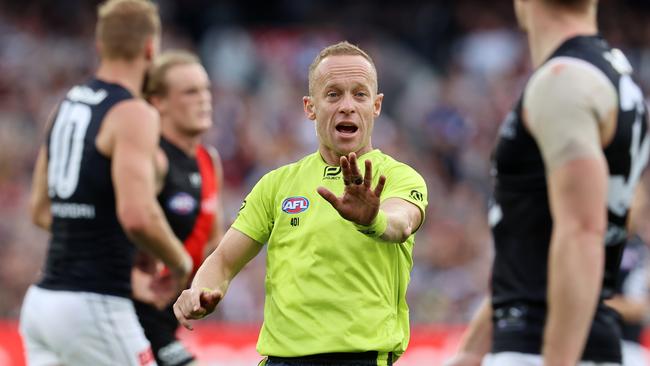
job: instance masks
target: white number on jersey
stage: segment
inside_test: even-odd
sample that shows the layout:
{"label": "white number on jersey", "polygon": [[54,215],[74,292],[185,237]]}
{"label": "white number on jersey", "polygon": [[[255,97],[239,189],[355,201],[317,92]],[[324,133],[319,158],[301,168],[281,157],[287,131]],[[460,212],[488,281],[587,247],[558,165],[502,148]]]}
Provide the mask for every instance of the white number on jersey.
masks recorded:
{"label": "white number on jersey", "polygon": [[[647,122],[643,119],[645,110],[644,98],[641,90],[633,80],[628,73],[623,73],[619,82],[619,92],[620,106],[621,110],[626,112],[635,111],[635,120],[632,127],[632,138],[630,146],[630,153],[631,163],[629,176],[615,175],[609,177],[608,196],[608,208],[614,213],[619,216],[624,216],[629,208],[634,194],[634,190],[643,170],[647,163],[650,151],[650,142],[646,135],[642,135],[642,130],[643,124]],[[607,58],[617,70],[630,71],[629,63],[623,54],[619,50],[618,54],[610,53],[611,58]]]}
{"label": "white number on jersey", "polygon": [[50,198],[57,197],[64,199],[71,197],[77,188],[86,132],[91,119],[91,108],[85,104],[71,102],[67,100],[62,102],[60,110],[52,128],[49,147],[48,176],[48,190]]}

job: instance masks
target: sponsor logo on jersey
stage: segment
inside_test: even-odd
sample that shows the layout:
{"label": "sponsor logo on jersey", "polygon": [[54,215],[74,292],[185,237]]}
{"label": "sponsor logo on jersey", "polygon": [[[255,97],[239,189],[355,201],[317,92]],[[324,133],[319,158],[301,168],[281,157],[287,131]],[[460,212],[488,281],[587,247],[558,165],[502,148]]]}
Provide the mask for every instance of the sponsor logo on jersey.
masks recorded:
{"label": "sponsor logo on jersey", "polygon": [[341,167],[327,166],[324,169],[323,176],[323,180],[334,180],[341,179],[340,175],[341,171]]}
{"label": "sponsor logo on jersey", "polygon": [[285,199],[282,203],[282,211],[291,214],[297,214],[303,212],[307,210],[309,206],[309,201],[307,198],[300,196],[295,196],[293,197],[289,197]]}
{"label": "sponsor logo on jersey", "polygon": [[185,192],[179,192],[172,196],[168,201],[168,208],[176,214],[181,215],[185,215],[189,214],[194,211],[197,206],[197,202],[192,196]]}
{"label": "sponsor logo on jersey", "polygon": [[410,197],[415,200],[419,201],[423,201],[424,196],[423,195],[422,193],[416,190],[412,190],[410,193]]}
{"label": "sponsor logo on jersey", "polygon": [[189,174],[189,180],[192,186],[196,188],[201,186],[202,180],[200,173],[196,172],[194,172]]}

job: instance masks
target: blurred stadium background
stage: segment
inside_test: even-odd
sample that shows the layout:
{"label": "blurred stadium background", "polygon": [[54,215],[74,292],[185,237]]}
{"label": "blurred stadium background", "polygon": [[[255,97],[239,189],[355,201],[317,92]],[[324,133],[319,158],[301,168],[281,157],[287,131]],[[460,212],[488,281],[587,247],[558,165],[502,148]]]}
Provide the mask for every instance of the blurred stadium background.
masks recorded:
{"label": "blurred stadium background", "polygon": [[[227,225],[231,223],[243,197],[263,173],[316,150],[317,143],[312,123],[304,118],[300,98],[307,93],[307,67],[320,47],[345,38],[369,51],[378,66],[380,90],[385,94],[383,114],[376,124],[373,145],[415,167],[425,177],[430,192],[427,219],[417,236],[414,268],[408,298],[416,333],[402,365],[432,365],[455,349],[459,330],[469,319],[487,289],[492,251],[485,210],[491,188],[489,159],[498,127],[518,96],[530,72],[525,38],[516,28],[510,0],[404,1],[283,0],[265,1],[158,0],[163,19],[163,48],[185,48],[199,53],[214,85],[214,126],[206,140],[218,148],[225,164],[225,187],[223,191]],[[97,63],[93,40],[96,0],[0,0],[0,365],[16,363],[15,324],[26,287],[36,279],[44,257],[47,236],[31,225],[27,210],[30,177],[38,146],[43,141],[46,116],[70,85],[90,77]],[[185,336],[195,345],[226,337],[231,346],[197,347],[215,365],[250,364],[258,358],[251,349],[263,311],[264,254],[259,256],[240,273],[218,311],[203,323],[198,333]],[[646,91],[650,91],[650,0],[601,0],[600,25],[602,33],[629,56]]]}

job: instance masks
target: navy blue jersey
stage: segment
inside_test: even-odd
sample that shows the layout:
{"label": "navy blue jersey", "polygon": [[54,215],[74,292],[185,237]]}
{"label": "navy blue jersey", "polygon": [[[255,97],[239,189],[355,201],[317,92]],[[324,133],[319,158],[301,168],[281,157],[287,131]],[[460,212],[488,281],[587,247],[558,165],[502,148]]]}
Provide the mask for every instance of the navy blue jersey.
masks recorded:
{"label": "navy blue jersey", "polygon": [[[512,351],[528,353],[541,353],[543,329],[546,317],[547,264],[553,224],[548,202],[545,167],[539,148],[522,121],[522,97],[502,125],[494,157],[496,177],[493,207],[490,213],[496,249],[492,280],[492,295],[495,323],[494,352]],[[608,195],[608,228],[605,240],[606,254],[605,275],[601,297],[606,298],[613,294],[618,269],[627,234],[625,226],[634,188],[647,161],[650,142],[647,138],[647,118],[643,95],[630,76],[631,68],[625,57],[619,50],[613,49],[599,36],[579,36],[567,40],[548,58],[567,57],[586,61],[602,72],[610,81],[617,91],[619,102],[616,130],[613,139],[603,150],[609,170]],[[582,359],[602,362],[620,362],[619,333],[616,314],[600,302]]]}
{"label": "navy blue jersey", "polygon": [[127,297],[131,295],[130,275],[135,251],[134,245],[129,242],[117,218],[114,191],[111,175],[111,160],[97,150],[95,143],[98,132],[108,111],[119,102],[133,98],[130,92],[121,86],[93,79],[85,84],[73,87],[59,106],[47,138],[48,164],[48,192],[51,202],[52,225],[50,243],[43,277],[38,286],[55,290],[84,291]]}

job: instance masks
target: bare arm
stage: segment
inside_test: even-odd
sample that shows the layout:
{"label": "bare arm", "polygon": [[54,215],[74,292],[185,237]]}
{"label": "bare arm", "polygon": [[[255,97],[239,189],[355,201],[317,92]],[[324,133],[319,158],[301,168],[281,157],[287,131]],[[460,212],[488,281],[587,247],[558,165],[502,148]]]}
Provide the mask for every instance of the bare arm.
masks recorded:
{"label": "bare arm", "polygon": [[46,147],[42,146],[39,151],[32,179],[32,188],[30,198],[30,210],[33,223],[44,230],[49,231],[52,222],[52,218],[50,210],[50,200],[48,194],[47,171],[47,154]]}
{"label": "bare arm", "polygon": [[581,355],[592,322],[599,296],[604,270],[604,235],[606,223],[605,204],[607,168],[604,161],[596,159],[584,159],[570,162],[556,169],[549,178],[550,202],[554,224],[549,257],[548,298],[548,314],[544,337],[544,352],[545,362],[549,365],[575,365]]}
{"label": "bare arm", "polygon": [[200,319],[212,312],[227,290],[232,279],[245,265],[259,253],[263,246],[251,238],[235,229],[230,228],[226,233],[215,251],[208,256],[197,272],[190,288],[183,291],[174,305],[174,311],[179,323],[189,329],[193,329],[189,320]]}
{"label": "bare arm", "polygon": [[158,115],[142,101],[134,100],[121,103],[109,112],[106,123],[112,127],[112,144],[108,144],[112,162],[112,174],[115,192],[118,218],[129,238],[141,248],[162,260],[183,284],[192,269],[192,261],[179,240],[174,235],[156,199],[155,158],[158,146],[159,132]]}
{"label": "bare arm", "polygon": [[445,366],[480,366],[484,356],[490,351],[492,342],[492,311],[490,298],[488,297],[483,302],[474,316],[463,336],[461,340],[459,351],[457,355],[446,363]]}
{"label": "bare arm", "polygon": [[606,300],[606,304],[618,312],[626,323],[638,323],[644,321],[650,311],[650,300],[646,299],[631,299],[621,295],[615,295],[613,298]]}
{"label": "bare arm", "polygon": [[564,60],[551,63],[538,71],[529,84],[524,102],[526,122],[541,151],[546,168],[550,211],[553,219],[553,229],[549,251],[547,301],[548,311],[544,335],[543,354],[546,365],[575,365],[580,359],[597,306],[604,270],[604,237],[607,220],[607,184],[608,170],[601,146],[607,141],[611,135],[614,112],[617,103],[615,89],[599,71],[581,61]]}

